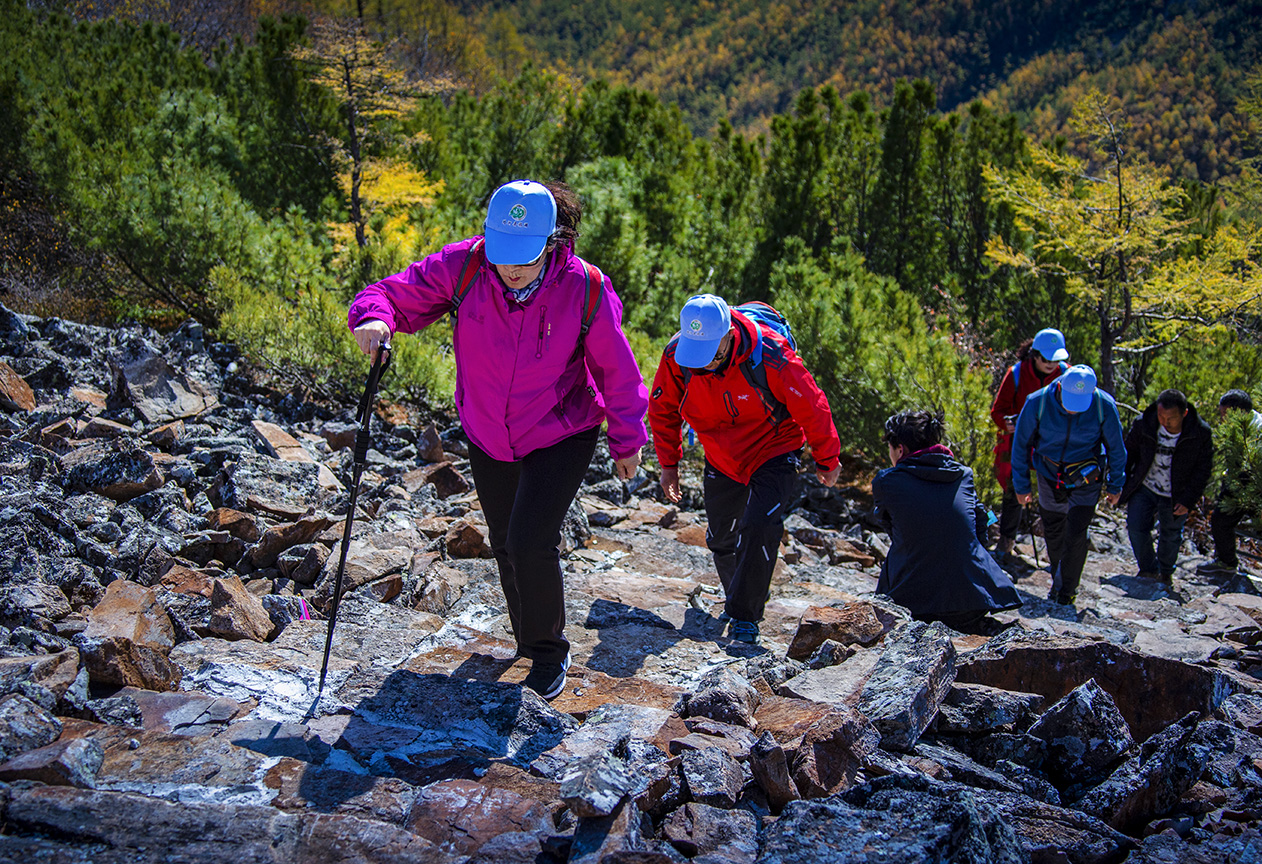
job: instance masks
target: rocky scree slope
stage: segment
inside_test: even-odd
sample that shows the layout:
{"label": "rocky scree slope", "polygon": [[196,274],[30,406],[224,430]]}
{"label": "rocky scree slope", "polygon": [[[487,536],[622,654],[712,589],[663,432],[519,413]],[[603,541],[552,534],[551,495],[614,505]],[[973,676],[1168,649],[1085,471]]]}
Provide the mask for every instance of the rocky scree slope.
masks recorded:
{"label": "rocky scree slope", "polygon": [[459,429],[377,423],[360,492],[327,684],[317,700],[317,683],[351,477],[352,417],[257,384],[231,346],[208,343],[191,323],[167,337],[137,327],[107,330],[0,310],[0,859],[69,862],[812,862],[821,861],[1250,862],[1262,855],[1262,684],[1258,678],[1262,599],[1248,575],[1215,585],[1182,570],[1172,590],[1135,578],[1116,525],[1102,516],[1078,610],[1046,604],[1048,574],[1038,570],[1018,583],[1027,602],[989,639],[918,622],[873,591],[885,538],[871,531],[858,490],[825,490],[808,478],[788,523],[761,647],[729,641],[716,621],[722,599],[704,542],[704,513],[662,504],[649,477],[624,485],[600,454],[564,527],[567,615],[575,662],[564,693],[549,704],[520,686],[527,664],[516,656]]}

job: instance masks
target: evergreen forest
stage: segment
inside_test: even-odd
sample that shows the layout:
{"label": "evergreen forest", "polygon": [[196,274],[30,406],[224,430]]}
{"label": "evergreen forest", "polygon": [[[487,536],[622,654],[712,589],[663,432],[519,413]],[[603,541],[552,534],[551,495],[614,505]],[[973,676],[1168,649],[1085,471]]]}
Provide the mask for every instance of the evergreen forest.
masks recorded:
{"label": "evergreen forest", "polygon": [[[361,387],[366,366],[346,328],[345,307],[359,288],[480,229],[488,197],[500,183],[522,177],[565,180],[585,203],[578,251],[612,278],[643,373],[650,380],[685,299],[696,292],[772,302],[792,323],[803,358],[829,397],[845,449],[875,461],[883,418],[902,407],[941,407],[956,454],[979,472],[978,488],[992,494],[990,396],[1019,344],[1043,326],[1063,329],[1074,361],[1091,363],[1130,419],[1165,387],[1178,387],[1205,411],[1229,387],[1262,393],[1262,186],[1258,177],[1262,99],[1259,4],[1125,3],[899,2],[715,3],[390,0],[301,4],[227,0],[60,3],[0,1],[0,302],[20,312],[100,322],[135,320],[165,329],[193,317],[284,379],[317,395],[346,396]],[[445,409],[453,388],[448,323],[396,342],[393,370],[383,384],[390,398]]]}

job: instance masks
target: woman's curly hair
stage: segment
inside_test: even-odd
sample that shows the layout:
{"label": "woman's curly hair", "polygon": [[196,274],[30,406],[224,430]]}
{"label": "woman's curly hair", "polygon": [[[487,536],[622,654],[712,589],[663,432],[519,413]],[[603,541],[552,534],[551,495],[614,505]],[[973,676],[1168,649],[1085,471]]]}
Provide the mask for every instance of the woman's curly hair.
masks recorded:
{"label": "woman's curly hair", "polygon": [[889,445],[906,447],[909,452],[915,452],[940,443],[944,433],[944,415],[942,411],[931,412],[927,410],[904,410],[889,417],[884,424],[885,441]]}

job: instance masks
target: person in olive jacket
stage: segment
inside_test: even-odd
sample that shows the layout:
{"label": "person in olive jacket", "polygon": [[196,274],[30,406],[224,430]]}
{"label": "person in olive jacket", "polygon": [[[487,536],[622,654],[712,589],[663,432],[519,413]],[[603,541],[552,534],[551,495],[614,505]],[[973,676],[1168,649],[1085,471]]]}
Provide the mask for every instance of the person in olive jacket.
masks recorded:
{"label": "person in olive jacket", "polygon": [[[1161,392],[1158,397],[1131,426],[1125,442],[1127,454],[1126,479],[1119,502],[1127,506],[1127,531],[1141,577],[1171,582],[1182,540],[1182,533],[1188,514],[1197,505],[1211,476],[1213,453],[1211,430],[1180,391],[1169,389]],[[1155,552],[1152,537],[1154,522],[1159,530]]]}

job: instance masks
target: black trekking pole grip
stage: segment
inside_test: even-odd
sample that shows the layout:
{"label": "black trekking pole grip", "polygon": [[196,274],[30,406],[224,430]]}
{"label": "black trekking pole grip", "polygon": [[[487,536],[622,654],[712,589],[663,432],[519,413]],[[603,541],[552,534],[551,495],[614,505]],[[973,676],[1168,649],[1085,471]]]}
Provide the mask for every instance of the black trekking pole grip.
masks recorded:
{"label": "black trekking pole grip", "polygon": [[390,344],[384,341],[379,347],[367,380],[365,390],[356,416],[360,425],[355,444],[352,482],[338,566],[334,582],[324,651],[318,686],[317,703],[321,695],[326,678],[333,636],[343,583],[345,565],[357,501],[357,495],[370,441],[371,409],[382,374],[388,366],[390,355]]}

